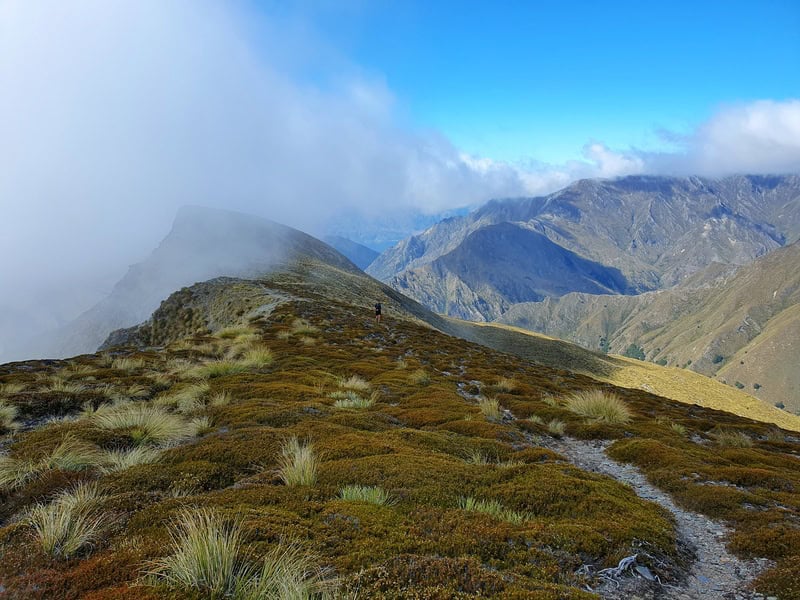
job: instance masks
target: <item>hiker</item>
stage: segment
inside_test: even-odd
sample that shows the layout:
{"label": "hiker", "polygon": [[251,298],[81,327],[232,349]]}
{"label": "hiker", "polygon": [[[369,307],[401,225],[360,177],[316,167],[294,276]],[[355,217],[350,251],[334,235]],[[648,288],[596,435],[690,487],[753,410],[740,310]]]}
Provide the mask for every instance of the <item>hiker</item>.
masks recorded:
{"label": "hiker", "polygon": [[376,322],[381,322],[382,312],[381,302],[376,302],[375,305],[375,318]]}

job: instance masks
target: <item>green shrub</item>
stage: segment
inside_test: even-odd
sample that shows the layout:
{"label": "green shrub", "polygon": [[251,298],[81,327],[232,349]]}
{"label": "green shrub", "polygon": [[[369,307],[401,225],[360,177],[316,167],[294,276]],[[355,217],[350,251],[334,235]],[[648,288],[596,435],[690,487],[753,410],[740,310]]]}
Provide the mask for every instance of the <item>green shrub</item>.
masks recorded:
{"label": "green shrub", "polygon": [[644,361],[646,356],[643,348],[636,344],[632,343],[626,349],[623,354],[623,356],[640,360]]}

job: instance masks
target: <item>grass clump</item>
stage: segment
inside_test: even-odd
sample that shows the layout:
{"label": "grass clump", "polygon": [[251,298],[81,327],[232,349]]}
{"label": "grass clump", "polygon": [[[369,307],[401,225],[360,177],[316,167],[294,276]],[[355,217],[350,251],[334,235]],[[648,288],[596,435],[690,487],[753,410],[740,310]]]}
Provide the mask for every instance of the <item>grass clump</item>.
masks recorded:
{"label": "grass clump", "polygon": [[73,382],[69,382],[59,377],[53,377],[47,387],[47,391],[66,394],[79,394],[85,391],[86,387],[85,385]]}
{"label": "grass clump", "polygon": [[171,531],[171,554],[155,562],[149,572],[151,584],[162,584],[175,589],[200,592],[204,597],[216,599],[227,598],[234,600],[295,600],[334,597],[337,583],[328,576],[328,571],[318,568],[313,558],[295,546],[281,543],[270,549],[258,565],[247,562],[242,549],[245,535],[240,521],[225,520],[208,510],[185,510],[174,520]]}
{"label": "grass clump", "polygon": [[208,405],[212,407],[226,406],[230,404],[232,400],[231,394],[227,391],[222,391],[216,393],[209,398]]}
{"label": "grass clump", "polygon": [[143,368],[145,365],[145,361],[141,359],[127,358],[116,358],[111,364],[112,369],[124,371],[128,372]]}
{"label": "grass clump", "polygon": [[214,334],[214,336],[220,339],[235,340],[244,337],[250,337],[255,333],[251,328],[243,326],[233,326],[221,329]]}
{"label": "grass clump", "polygon": [[7,383],[3,384],[0,384],[0,397],[14,395],[22,392],[26,390],[26,385],[19,383]]}
{"label": "grass clump", "polygon": [[562,421],[558,419],[551,419],[547,424],[547,429],[550,434],[554,437],[559,438],[565,434],[566,430],[566,424]]}
{"label": "grass clump", "polygon": [[430,384],[431,380],[430,376],[424,369],[420,368],[412,372],[409,376],[409,381],[414,384],[424,386]]}
{"label": "grass clump", "polygon": [[511,523],[517,525],[521,525],[532,518],[531,514],[511,510],[505,507],[496,500],[491,500],[477,499],[473,497],[462,497],[459,501],[459,508],[469,512],[476,512],[489,515],[493,518]]}
{"label": "grass clump", "polygon": [[288,487],[313,485],[316,481],[318,462],[313,445],[309,442],[301,443],[296,436],[286,441],[281,449],[281,455],[279,461],[279,475],[284,484]]}
{"label": "grass clump", "polygon": [[274,361],[274,357],[271,350],[265,347],[257,347],[246,352],[241,360],[241,364],[250,368],[263,368],[271,365]]}
{"label": "grass clump", "polygon": [[579,415],[595,421],[599,421],[611,424],[625,424],[631,420],[631,414],[626,404],[615,394],[595,388],[576,392],[567,398],[566,405],[567,409]]}
{"label": "grass clump", "polygon": [[104,463],[102,470],[107,473],[121,471],[137,465],[154,463],[160,459],[160,452],[156,449],[145,446],[139,446],[129,449],[120,449],[107,451],[104,458]]}
{"label": "grass clump", "polygon": [[246,371],[248,367],[244,362],[231,360],[215,360],[196,367],[189,371],[190,376],[197,379],[208,379],[226,376],[240,373]]}
{"label": "grass clump", "polygon": [[500,377],[497,381],[494,386],[498,391],[508,393],[513,391],[518,388],[516,381],[511,378],[505,377]]}
{"label": "grass clump", "polygon": [[50,504],[38,504],[29,511],[27,521],[33,528],[35,537],[44,552],[53,557],[70,558],[94,542],[107,519],[98,511],[98,505],[103,498],[95,484],[80,483],[71,490],[63,492]]}
{"label": "grass clump", "polygon": [[347,409],[366,409],[372,407],[376,403],[378,396],[378,392],[373,392],[367,399],[361,396],[352,390],[346,391],[337,391],[332,393],[331,397],[336,399],[334,403],[334,408]]}
{"label": "grass clump", "polygon": [[370,384],[358,375],[353,375],[347,378],[342,377],[338,379],[337,383],[338,387],[346,390],[363,391],[368,391],[370,388]]}
{"label": "grass clump", "polygon": [[486,420],[492,422],[500,422],[503,416],[502,409],[497,398],[482,397],[478,399],[478,405]]}
{"label": "grass clump", "polygon": [[313,334],[319,332],[318,328],[310,324],[308,320],[299,318],[294,320],[292,327],[292,333],[300,335],[307,334]]}
{"label": "grass clump", "polygon": [[494,466],[504,468],[510,468],[520,466],[524,463],[517,461],[503,461],[499,460],[495,457],[488,454],[479,449],[474,448],[468,450],[465,460],[468,464],[472,464],[482,466]]}
{"label": "grass clump", "polygon": [[112,430],[125,430],[136,444],[170,445],[194,437],[197,429],[184,420],[181,416],[167,412],[163,407],[144,404],[125,404],[120,406],[102,407],[91,418],[92,424],[99,429]]}
{"label": "grass clump", "polygon": [[0,401],[0,432],[7,430],[16,429],[18,425],[16,421],[18,414],[18,410],[15,406],[8,404],[1,400]]}
{"label": "grass clump", "polygon": [[82,471],[102,466],[104,457],[102,452],[95,446],[82,441],[69,434],[49,453],[34,459],[12,457],[5,455],[0,457],[0,489],[10,491],[20,487],[38,475],[51,470],[74,471]]}
{"label": "grass clump", "polygon": [[753,446],[753,442],[752,438],[743,432],[726,430],[722,429],[715,433],[714,437],[717,444],[722,447],[733,448],[748,448]]}
{"label": "grass clump", "polygon": [[392,500],[388,493],[382,488],[378,486],[367,486],[354,484],[342,487],[339,492],[339,498],[345,501],[358,502],[362,502],[382,506],[392,504]]}

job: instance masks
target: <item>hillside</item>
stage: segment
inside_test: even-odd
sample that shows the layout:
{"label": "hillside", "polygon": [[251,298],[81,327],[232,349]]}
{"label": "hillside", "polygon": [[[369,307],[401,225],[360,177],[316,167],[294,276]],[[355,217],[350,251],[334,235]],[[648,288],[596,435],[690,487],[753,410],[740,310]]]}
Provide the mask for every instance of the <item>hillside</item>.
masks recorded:
{"label": "hillside", "polygon": [[[502,312],[502,295],[513,295],[513,288],[501,289],[501,297],[481,294],[491,284],[483,280],[472,282],[469,286],[453,285],[444,300],[439,300],[442,284],[424,268],[442,257],[454,253],[477,232],[500,223],[518,223],[547,237],[550,241],[583,258],[620,271],[632,291],[639,292],[670,287],[713,263],[743,265],[800,237],[800,177],[792,175],[770,177],[736,176],[718,180],[690,177],[629,176],[610,180],[583,180],[546,197],[493,201],[465,216],[448,219],[382,253],[367,269],[370,274],[397,287],[413,280],[407,291],[421,301],[434,297],[440,304],[453,305],[460,315],[470,312],[483,315]],[[508,258],[508,266],[533,259],[498,237],[487,236],[481,255],[497,254]]]}
{"label": "hillside", "polygon": [[379,253],[373,249],[343,237],[339,236],[325,236],[324,241],[347,258],[362,270],[366,269],[377,257]]}
{"label": "hillside", "polygon": [[732,272],[713,266],[706,278],[699,274],[675,288],[632,297],[573,294],[536,303],[517,304],[498,320],[572,341],[597,350],[601,339],[606,340],[611,352],[621,353],[633,343],[642,348],[648,360],[691,369],[707,375],[718,376],[732,385],[738,381],[749,392],[773,404],[780,402],[794,412],[800,410],[800,375],[795,367],[800,351],[797,347],[798,309],[800,302],[800,243],[793,243]]}
{"label": "hillside", "polygon": [[585,259],[552,242],[541,233],[509,222],[486,226],[468,235],[458,247],[423,266],[403,273],[392,279],[392,286],[438,312],[462,318],[477,320],[491,320],[499,316],[514,303],[541,299],[549,296],[559,296],[575,290],[590,293],[624,293],[632,291],[620,271]]}
{"label": "hillside", "polygon": [[30,342],[23,353],[31,356],[62,357],[94,351],[113,330],[134,325],[146,319],[165,297],[181,287],[218,276],[247,277],[255,276],[304,257],[320,259],[345,269],[358,270],[346,258],[315,238],[296,230],[253,215],[196,206],[186,206],[179,210],[170,232],[145,260],[130,267],[127,273],[114,287],[109,296],[67,325]]}
{"label": "hillside", "polygon": [[[0,578],[7,598],[200,598],[230,588],[232,598],[275,597],[268,569],[245,572],[245,567],[286,556],[282,565],[309,597],[334,597],[334,589],[372,598],[590,598],[586,585],[604,598],[659,594],[664,598],[706,598],[718,588],[745,596],[752,577],[759,592],[794,599],[800,519],[799,438],[776,427],[635,390],[608,385],[582,374],[542,364],[573,356],[570,362],[616,361],[569,345],[499,328],[443,319],[369,278],[326,261],[305,260],[256,280],[220,278],[173,293],[145,325],[115,334],[121,345],[65,361],[31,361],[0,366],[0,388],[8,432],[0,465]],[[567,403],[570,393],[597,390],[617,393],[632,414],[629,422],[605,422],[579,415]],[[73,528],[93,527],[83,542],[44,544],[32,524],[57,510],[71,510]],[[213,579],[197,578],[189,541],[230,540]],[[623,570],[604,584],[597,572],[635,554],[638,572],[658,576],[669,588]],[[515,347],[510,355],[439,332],[433,325]],[[317,469],[290,474],[286,461],[311,454]],[[386,301],[386,321],[375,324],[368,307],[375,296]],[[778,560],[771,571],[751,556]],[[662,490],[631,476],[638,469]],[[729,529],[706,519],[703,514],[729,523]]]}

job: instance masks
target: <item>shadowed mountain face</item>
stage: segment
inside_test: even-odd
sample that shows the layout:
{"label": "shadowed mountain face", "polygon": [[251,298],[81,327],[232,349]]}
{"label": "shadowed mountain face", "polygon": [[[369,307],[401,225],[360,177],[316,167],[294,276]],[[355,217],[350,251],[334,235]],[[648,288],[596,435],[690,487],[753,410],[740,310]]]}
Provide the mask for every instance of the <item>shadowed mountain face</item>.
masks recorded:
{"label": "shadowed mountain face", "polygon": [[[492,201],[469,215],[446,220],[386,251],[371,264],[367,272],[384,281],[393,281],[453,251],[473,233],[484,227],[504,222],[522,223],[566,249],[589,260],[620,270],[633,290],[644,291],[669,287],[714,262],[741,265],[800,238],[800,177],[792,175],[771,177],[737,176],[716,180],[694,177],[684,178],[633,176],[610,180],[583,180],[547,197]],[[423,289],[410,291],[423,297]],[[512,249],[501,251],[510,257]]]}
{"label": "shadowed mountain face", "polygon": [[576,293],[535,303],[521,303],[508,310],[499,320],[504,323],[515,325],[573,341],[592,349],[598,349],[600,339],[605,340],[612,352],[622,353],[631,343],[641,347],[647,359],[692,369],[707,375],[717,375],[731,385],[743,386],[749,392],[773,403],[782,403],[793,410],[800,410],[800,372],[797,367],[800,320],[800,241],[737,269],[725,268],[715,264],[675,288],[631,297],[581,294]]}
{"label": "shadowed mountain face", "polygon": [[315,238],[289,227],[250,215],[228,211],[196,207],[184,207],[178,212],[171,231],[147,259],[130,267],[126,275],[117,283],[108,297],[67,325],[32,342],[26,352],[31,356],[61,357],[94,351],[113,330],[134,325],[146,320],[164,298],[181,287],[220,276],[253,277],[305,258],[321,260],[347,271],[357,272],[358,268],[338,252]]}
{"label": "shadowed mountain face", "polygon": [[324,241],[347,258],[362,270],[366,269],[379,255],[379,252],[346,238],[339,236],[325,236]]}
{"label": "shadowed mountain face", "polygon": [[392,286],[414,297],[436,311],[458,317],[476,320],[490,320],[499,316],[514,303],[541,299],[548,296],[558,296],[577,290],[589,293],[628,293],[632,291],[620,271],[583,258],[551,241],[542,233],[511,223],[502,223],[484,227],[470,234],[458,247],[428,264],[402,274],[391,280]]}

